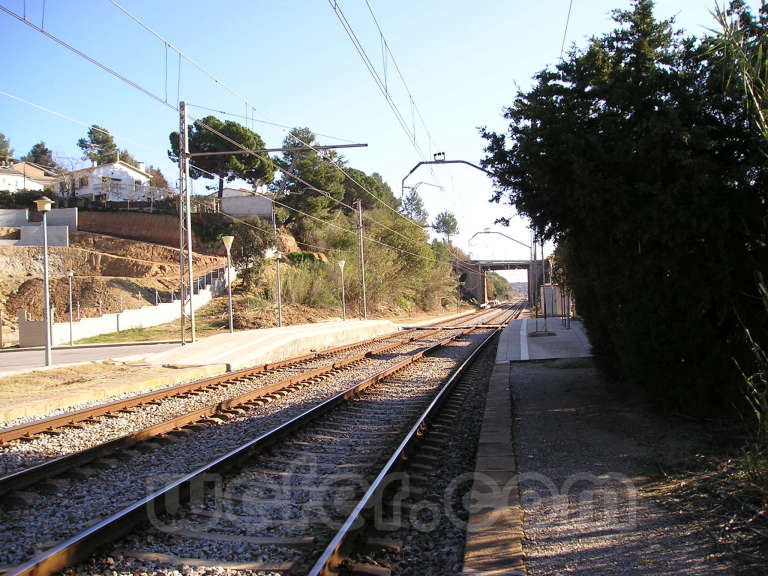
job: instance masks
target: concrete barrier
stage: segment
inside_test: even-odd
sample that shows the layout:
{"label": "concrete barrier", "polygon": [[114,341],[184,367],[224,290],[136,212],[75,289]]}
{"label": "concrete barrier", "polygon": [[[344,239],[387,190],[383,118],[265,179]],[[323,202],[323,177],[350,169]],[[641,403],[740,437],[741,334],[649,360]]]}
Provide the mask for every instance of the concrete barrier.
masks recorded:
{"label": "concrete barrier", "polygon": [[[27,225],[21,227],[20,239],[16,245],[23,246],[43,246],[43,232],[42,225]],[[48,243],[49,246],[60,246],[69,247],[69,226],[55,226],[47,225]]]}
{"label": "concrete barrier", "polygon": [[54,209],[49,212],[47,216],[47,223],[49,227],[56,226],[68,226],[71,231],[78,231],[78,208],[60,208],[58,209]]}
{"label": "concrete barrier", "polygon": [[28,209],[0,209],[0,227],[19,227],[27,225],[28,221]]}
{"label": "concrete barrier", "polygon": [[[181,316],[180,301],[174,300],[169,303],[163,303],[153,306],[143,306],[142,308],[126,310],[120,313],[107,314],[93,318],[82,318],[79,322],[72,322],[72,333],[74,341],[104,334],[135,328],[147,328],[175,321]],[[22,310],[19,314],[19,347],[44,346],[43,321],[26,321],[26,312]],[[226,276],[226,269],[220,269],[217,277],[195,293],[192,307],[196,310],[210,302],[214,297],[223,293],[227,289]],[[67,312],[59,312],[57,316],[68,320],[63,322],[52,323],[51,341],[53,346],[70,343],[70,326]],[[236,271],[231,269],[232,280],[236,279]]]}

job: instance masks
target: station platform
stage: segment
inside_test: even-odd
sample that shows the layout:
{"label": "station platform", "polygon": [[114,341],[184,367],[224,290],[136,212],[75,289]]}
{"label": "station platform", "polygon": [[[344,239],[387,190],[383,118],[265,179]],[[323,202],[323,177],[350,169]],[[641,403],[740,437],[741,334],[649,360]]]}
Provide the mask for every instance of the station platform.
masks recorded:
{"label": "station platform", "polygon": [[158,353],[134,355],[117,359],[124,362],[161,366],[196,366],[206,364],[224,364],[231,371],[282,360],[333,347],[397,332],[400,327],[387,320],[350,320],[286,326],[275,328],[242,331],[214,335],[183,346],[178,346]]}
{"label": "station platform", "polygon": [[560,318],[547,318],[546,327],[543,319],[523,318],[511,322],[503,332],[498,345],[496,363],[501,363],[513,361],[542,360],[563,358],[591,357],[590,345],[581,321],[571,320],[569,329],[565,327]]}
{"label": "station platform", "polygon": [[479,440],[466,536],[463,576],[509,576],[526,574],[523,546],[524,533],[523,514],[517,481],[517,466],[513,434],[512,402],[510,388],[510,365],[514,362],[540,361],[567,358],[591,357],[590,345],[581,322],[572,320],[568,329],[559,318],[548,318],[545,335],[543,319],[523,318],[511,322],[504,330],[499,341],[494,369],[491,375]]}

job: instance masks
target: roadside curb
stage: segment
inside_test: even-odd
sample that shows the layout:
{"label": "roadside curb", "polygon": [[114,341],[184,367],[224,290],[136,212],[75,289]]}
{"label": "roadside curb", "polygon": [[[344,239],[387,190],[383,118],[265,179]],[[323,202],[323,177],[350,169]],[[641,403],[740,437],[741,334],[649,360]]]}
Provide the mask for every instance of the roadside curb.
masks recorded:
{"label": "roadside curb", "polygon": [[67,411],[80,404],[104,401],[112,397],[125,394],[139,393],[222,374],[227,373],[227,364],[213,364],[193,367],[180,367],[177,372],[134,381],[118,382],[105,386],[95,387],[87,387],[71,390],[59,396],[31,401],[18,405],[0,409],[0,422],[8,422],[21,418],[35,418],[57,411]]}
{"label": "roadside curb", "polygon": [[[135,341],[94,344],[75,344],[71,346],[67,345],[59,345],[52,347],[52,351],[61,350],[70,350],[94,348],[107,348],[125,346],[159,345],[162,344],[180,344],[180,340],[159,340],[155,341]],[[44,351],[44,346],[35,346],[22,348],[16,347],[10,347],[0,348],[0,354],[19,352],[36,351]]]}

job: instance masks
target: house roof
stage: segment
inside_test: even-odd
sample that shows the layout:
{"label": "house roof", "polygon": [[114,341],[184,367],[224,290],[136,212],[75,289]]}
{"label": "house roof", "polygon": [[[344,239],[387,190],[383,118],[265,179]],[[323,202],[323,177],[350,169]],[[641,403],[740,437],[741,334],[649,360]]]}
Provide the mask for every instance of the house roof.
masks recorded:
{"label": "house roof", "polygon": [[17,176],[24,177],[23,173],[19,172],[13,168],[0,166],[0,173],[11,176]]}
{"label": "house roof", "polygon": [[[253,197],[260,197],[271,196],[271,193],[263,186],[259,186],[257,190],[242,188],[235,188],[225,187],[222,192],[223,197],[244,197],[248,196]],[[218,189],[211,194],[211,196],[218,196]]]}
{"label": "house roof", "polygon": [[101,168],[109,166],[113,166],[120,165],[146,177],[151,178],[152,175],[144,171],[140,170],[134,166],[121,160],[117,161],[101,164],[97,166],[93,166],[80,169],[72,171],[71,174],[77,175],[89,173]]}
{"label": "house roof", "polygon": [[23,170],[25,165],[33,168],[38,170],[42,172],[44,177],[53,177],[57,176],[57,173],[49,168],[39,164],[25,160],[12,164],[15,170],[19,171]]}
{"label": "house roof", "polygon": [[50,169],[38,164],[26,161],[22,161],[12,164],[14,170],[25,175],[27,179],[34,179],[45,184],[49,184],[54,181],[55,181],[58,175]]}

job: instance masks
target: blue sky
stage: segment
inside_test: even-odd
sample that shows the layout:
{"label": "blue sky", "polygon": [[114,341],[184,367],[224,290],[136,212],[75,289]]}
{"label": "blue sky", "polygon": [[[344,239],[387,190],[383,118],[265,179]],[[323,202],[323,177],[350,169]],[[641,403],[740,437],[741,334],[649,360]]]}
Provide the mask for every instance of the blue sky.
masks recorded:
{"label": "blue sky", "polygon": [[[420,159],[396,120],[326,0],[266,1],[120,0],[122,6],[246,99],[255,110],[239,120],[258,132],[270,147],[280,146],[287,130],[260,122],[265,120],[289,126],[307,126],[318,133],[370,145],[365,149],[344,151],[351,166],[369,172],[378,171],[399,195],[401,180]],[[369,0],[409,89],[431,135],[431,142],[416,118],[417,140],[427,156],[442,150],[448,158],[478,162],[484,153],[477,126],[505,130],[501,107],[510,104],[517,90],[530,87],[532,74],[558,62],[570,0],[527,1],[519,0],[437,1]],[[167,160],[168,133],[178,128],[178,113],[108,74],[5,13],[0,13],[0,53],[5,54],[0,90],[57,112],[86,125],[96,123],[110,130],[119,147],[128,149],[135,158],[160,167],[171,184],[177,181],[177,168]],[[1,5],[58,37],[175,106],[180,98],[189,101],[191,114],[201,117],[209,113],[194,104],[245,116],[246,104],[184,61],[179,72],[178,55],[145,31],[108,0],[0,0]],[[525,258],[527,251],[496,235],[471,236],[501,215],[512,216],[512,207],[488,204],[492,186],[486,177],[468,167],[420,168],[406,184],[424,181],[439,185],[418,187],[431,217],[446,209],[456,213],[461,233],[454,242],[477,257]],[[65,165],[81,163],[77,139],[85,135],[87,127],[0,95],[0,129],[20,156],[42,139]],[[584,45],[589,37],[611,30],[610,10],[629,7],[629,0],[574,0],[565,45]],[[712,25],[713,0],[657,0],[656,17],[675,17],[678,27],[697,35]],[[364,0],[339,0],[339,4],[378,72],[383,75],[381,41]],[[390,58],[386,71],[390,93],[409,125],[412,119],[410,103]],[[521,221],[502,231],[526,242],[529,235]],[[330,144],[343,141],[320,136],[321,143]],[[211,181],[198,181],[197,190]]]}

